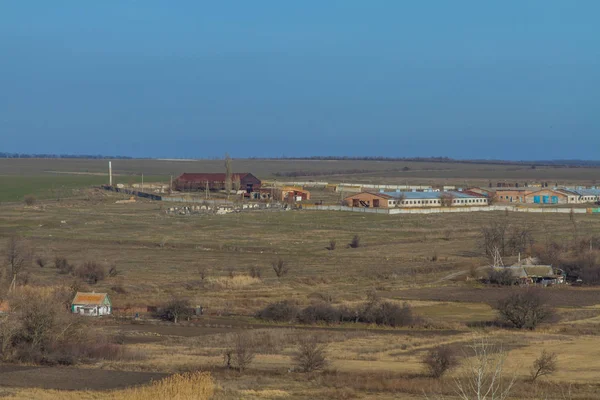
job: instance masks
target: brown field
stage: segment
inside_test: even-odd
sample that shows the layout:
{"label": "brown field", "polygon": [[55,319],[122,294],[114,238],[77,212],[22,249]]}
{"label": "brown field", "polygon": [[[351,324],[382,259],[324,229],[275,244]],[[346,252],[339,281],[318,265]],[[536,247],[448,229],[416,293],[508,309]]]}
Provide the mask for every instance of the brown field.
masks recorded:
{"label": "brown field", "polygon": [[[121,317],[92,320],[101,330],[121,336],[123,345],[144,357],[96,362],[75,367],[43,367],[0,365],[0,392],[18,399],[65,394],[37,389],[90,390],[81,398],[104,398],[101,390],[141,384],[168,374],[200,370],[210,372],[216,383],[214,399],[363,399],[424,398],[424,393],[454,396],[454,379],[462,375],[460,367],[439,381],[425,376],[421,359],[427,351],[443,343],[461,353],[474,337],[485,335],[508,350],[508,365],[518,378],[512,398],[594,399],[600,396],[597,378],[600,368],[600,289],[585,287],[547,288],[546,293],[561,319],[531,332],[494,327],[495,313],[492,306],[510,290],[466,281],[469,270],[488,264],[479,246],[481,227],[506,214],[502,213],[459,213],[432,215],[370,215],[334,212],[297,211],[249,212],[225,215],[167,216],[161,203],[142,201],[132,204],[114,204],[119,195],[87,189],[76,196],[39,201],[34,208],[18,203],[0,203],[0,256],[3,261],[8,237],[17,233],[31,240],[37,256],[49,261],[43,269],[34,264],[28,268],[28,285],[48,286],[69,283],[75,278],[57,273],[52,260],[60,255],[77,265],[89,261],[115,265],[120,273],[83,289],[109,292],[115,307],[158,306],[177,295],[205,308],[205,316],[178,324],[157,321],[144,314],[141,321],[132,321],[132,312]],[[411,327],[388,328],[352,323],[329,325],[276,324],[255,319],[254,314],[271,302],[287,299],[304,306],[329,299],[334,306],[362,303],[373,289],[381,297],[397,303],[407,302],[423,321]],[[530,226],[536,243],[573,241],[573,225],[568,215],[516,213],[505,216],[513,226]],[[105,161],[55,160],[0,160],[1,173],[38,176],[48,170],[94,173],[103,170]],[[307,374],[291,371],[293,351],[301,337],[314,334],[326,347],[331,362],[325,372]],[[220,169],[221,161],[186,162],[130,160],[114,162],[123,172],[162,175],[208,166]],[[250,334],[257,354],[249,369],[242,373],[225,369],[223,355],[238,331]],[[533,385],[526,381],[530,366],[543,348],[558,353],[559,371]],[[304,162],[247,160],[235,169],[257,170],[260,177],[276,172],[310,168]],[[486,175],[469,164],[448,164],[448,175],[492,179],[511,176],[510,166],[501,166]],[[578,237],[600,236],[599,215],[576,215]],[[536,174],[574,173],[568,179],[592,180],[596,170],[550,169],[522,170],[521,180]],[[280,258],[288,263],[291,271],[280,279],[275,276],[270,263]],[[371,162],[367,168],[383,171],[371,174],[369,180],[384,179],[388,162]],[[322,161],[315,168],[326,170],[353,168],[347,160],[344,165]],[[443,170],[422,170],[433,179],[445,179]],[[346,246],[357,233],[362,244],[358,249]],[[261,270],[261,278],[248,276],[251,266]],[[326,248],[332,238],[338,242],[333,252]],[[209,270],[203,281],[198,269]],[[505,264],[515,261],[515,257],[506,257]]]}

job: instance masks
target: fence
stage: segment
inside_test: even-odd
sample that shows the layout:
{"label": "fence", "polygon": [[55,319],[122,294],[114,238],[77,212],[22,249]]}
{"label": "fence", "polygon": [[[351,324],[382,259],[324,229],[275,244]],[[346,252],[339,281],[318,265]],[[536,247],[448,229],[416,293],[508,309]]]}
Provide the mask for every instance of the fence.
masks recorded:
{"label": "fence", "polygon": [[120,193],[122,193],[134,195],[140,197],[158,201],[163,200],[162,196],[157,195],[129,189],[114,187],[109,185],[105,185],[101,187],[106,190],[113,191]]}
{"label": "fence", "polygon": [[488,206],[456,207],[415,208],[375,208],[353,207],[334,205],[302,205],[303,209],[309,210],[330,211],[343,211],[393,215],[398,214],[435,214],[440,213],[463,212],[507,211],[514,212],[552,213],[574,213],[578,214],[591,213],[600,213],[600,208],[596,209],[574,208],[536,208],[498,205]]}

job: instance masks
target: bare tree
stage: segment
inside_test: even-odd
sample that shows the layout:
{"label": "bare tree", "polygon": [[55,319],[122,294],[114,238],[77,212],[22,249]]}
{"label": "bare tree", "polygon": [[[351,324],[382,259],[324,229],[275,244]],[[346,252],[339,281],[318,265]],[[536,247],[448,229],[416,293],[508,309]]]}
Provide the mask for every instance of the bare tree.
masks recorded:
{"label": "bare tree", "polygon": [[468,349],[464,375],[456,380],[457,392],[459,398],[463,400],[502,400],[507,399],[513,387],[516,380],[516,375],[506,376],[505,365],[507,354],[502,348],[493,344],[483,336],[481,339],[475,339]]}
{"label": "bare tree", "polygon": [[261,267],[253,266],[249,268],[249,273],[250,277],[254,278],[261,279],[262,273]]}
{"label": "bare tree", "polygon": [[397,207],[397,208],[402,206],[402,202],[405,200],[406,196],[404,193],[403,193],[396,197],[396,199],[397,199],[395,207]]}
{"label": "bare tree", "polygon": [[35,205],[36,201],[35,197],[32,195],[27,195],[24,197],[24,201],[27,206],[31,206]]}
{"label": "bare tree", "polygon": [[485,254],[490,257],[494,256],[497,250],[501,256],[506,256],[508,221],[505,217],[500,217],[491,221],[491,223],[487,226],[482,227],[481,231],[482,235],[482,243]]}
{"label": "bare tree", "polygon": [[6,256],[8,273],[11,280],[9,287],[9,292],[15,288],[19,277],[27,267],[31,265],[33,256],[30,242],[17,236],[12,236],[9,240],[7,247],[7,252]]}
{"label": "bare tree", "polygon": [[428,375],[434,378],[440,378],[448,371],[453,368],[458,364],[454,353],[450,347],[446,346],[440,346],[428,351],[423,360]]}
{"label": "bare tree", "polygon": [[501,319],[511,324],[516,328],[520,329],[525,328],[533,330],[540,323],[549,320],[554,314],[553,310],[546,304],[546,299],[540,294],[539,290],[533,289],[516,289],[507,297],[499,301],[496,307]]}
{"label": "bare tree", "polygon": [[355,235],[349,244],[349,247],[353,248],[357,248],[360,247],[360,237],[357,235]]}
{"label": "bare tree", "polygon": [[207,276],[208,276],[210,272],[208,267],[200,267],[202,266],[198,267],[198,273],[201,280],[202,281],[204,281]]}
{"label": "bare tree", "polygon": [[168,320],[172,321],[176,324],[180,318],[188,318],[191,314],[191,306],[189,300],[181,298],[173,297],[165,306],[162,314],[162,318]]}
{"label": "bare tree", "polygon": [[331,239],[333,240],[330,240],[329,244],[330,245],[326,248],[331,251],[335,250],[337,243],[335,239]]}
{"label": "bare tree", "polygon": [[255,346],[251,337],[248,333],[242,332],[244,333],[238,333],[234,336],[233,345],[225,351],[225,363],[228,368],[234,368],[242,372],[250,366],[255,356]]}
{"label": "bare tree", "polygon": [[89,261],[84,263],[80,266],[75,269],[74,274],[78,277],[90,284],[95,284],[99,281],[104,280],[106,275],[105,267],[101,264],[97,263],[93,261]]}
{"label": "bare tree", "polygon": [[506,248],[510,253],[514,255],[520,253],[524,253],[531,248],[534,242],[532,229],[528,226],[513,226],[509,231],[508,239],[506,244]]}
{"label": "bare tree", "polygon": [[286,261],[282,260],[283,259],[279,259],[277,260],[272,262],[271,264],[273,269],[276,274],[277,277],[279,278],[285,275],[289,272],[289,268]]}
{"label": "bare tree", "polygon": [[237,193],[241,188],[241,180],[239,175],[235,174],[232,178],[232,184],[233,190]]}
{"label": "bare tree", "polygon": [[538,358],[534,361],[533,366],[531,373],[531,381],[534,382],[539,377],[549,375],[553,373],[557,370],[557,357],[556,353],[549,353],[544,349]]}
{"label": "bare tree", "polygon": [[300,337],[298,346],[293,358],[296,365],[301,372],[311,372],[321,370],[328,365],[327,354],[325,346],[317,341],[316,336]]}
{"label": "bare tree", "polygon": [[224,161],[225,167],[225,190],[227,194],[227,198],[229,198],[232,187],[232,178],[231,163],[231,159],[228,153],[227,154],[226,152]]}
{"label": "bare tree", "polygon": [[440,203],[442,207],[451,207],[453,203],[454,197],[451,193],[445,192],[447,193],[443,193],[440,197]]}

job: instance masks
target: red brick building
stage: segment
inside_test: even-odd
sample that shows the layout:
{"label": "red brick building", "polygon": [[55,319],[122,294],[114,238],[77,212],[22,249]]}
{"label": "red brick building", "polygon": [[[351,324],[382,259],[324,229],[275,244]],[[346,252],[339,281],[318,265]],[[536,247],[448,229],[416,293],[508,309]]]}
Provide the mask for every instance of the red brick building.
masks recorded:
{"label": "red brick building", "polygon": [[[225,190],[226,173],[183,173],[174,181],[173,185],[175,190],[187,192],[194,191],[203,191],[207,189],[216,191]],[[244,190],[247,194],[258,190],[261,186],[261,181],[250,173],[232,173],[232,189],[236,189],[237,182],[239,179],[239,190]]]}

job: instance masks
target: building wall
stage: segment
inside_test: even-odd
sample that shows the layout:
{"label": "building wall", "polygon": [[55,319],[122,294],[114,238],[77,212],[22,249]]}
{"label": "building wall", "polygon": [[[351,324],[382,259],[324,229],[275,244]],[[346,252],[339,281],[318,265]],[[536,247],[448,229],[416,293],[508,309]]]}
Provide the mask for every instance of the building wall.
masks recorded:
{"label": "building wall", "polygon": [[[432,199],[416,199],[380,198],[379,204],[379,208],[394,208],[398,207],[405,208],[415,208],[438,207],[443,207],[442,200],[438,198]],[[365,207],[359,202],[362,201],[366,203],[374,209],[373,200],[379,198],[378,196],[368,193],[360,193],[360,194],[346,198],[349,206],[358,207]],[[488,206],[488,199],[483,197],[473,197],[471,198],[454,198],[452,201],[452,206]]]}
{"label": "building wall", "polygon": [[568,196],[563,193],[549,189],[541,189],[543,190],[536,191],[526,196],[526,202],[536,204],[567,204],[568,200]]}
{"label": "building wall", "polygon": [[519,190],[497,190],[495,193],[497,202],[508,203],[526,203],[526,196],[531,193],[531,191]]}
{"label": "building wall", "polygon": [[110,315],[111,313],[111,306],[106,305],[98,306],[76,305],[72,305],[72,312],[76,314],[91,316]]}
{"label": "building wall", "polygon": [[387,208],[391,207],[389,201],[394,199],[387,199],[386,197],[380,196],[370,193],[361,193],[345,198],[345,199],[349,206],[354,207],[365,207],[364,203],[370,208]]}

